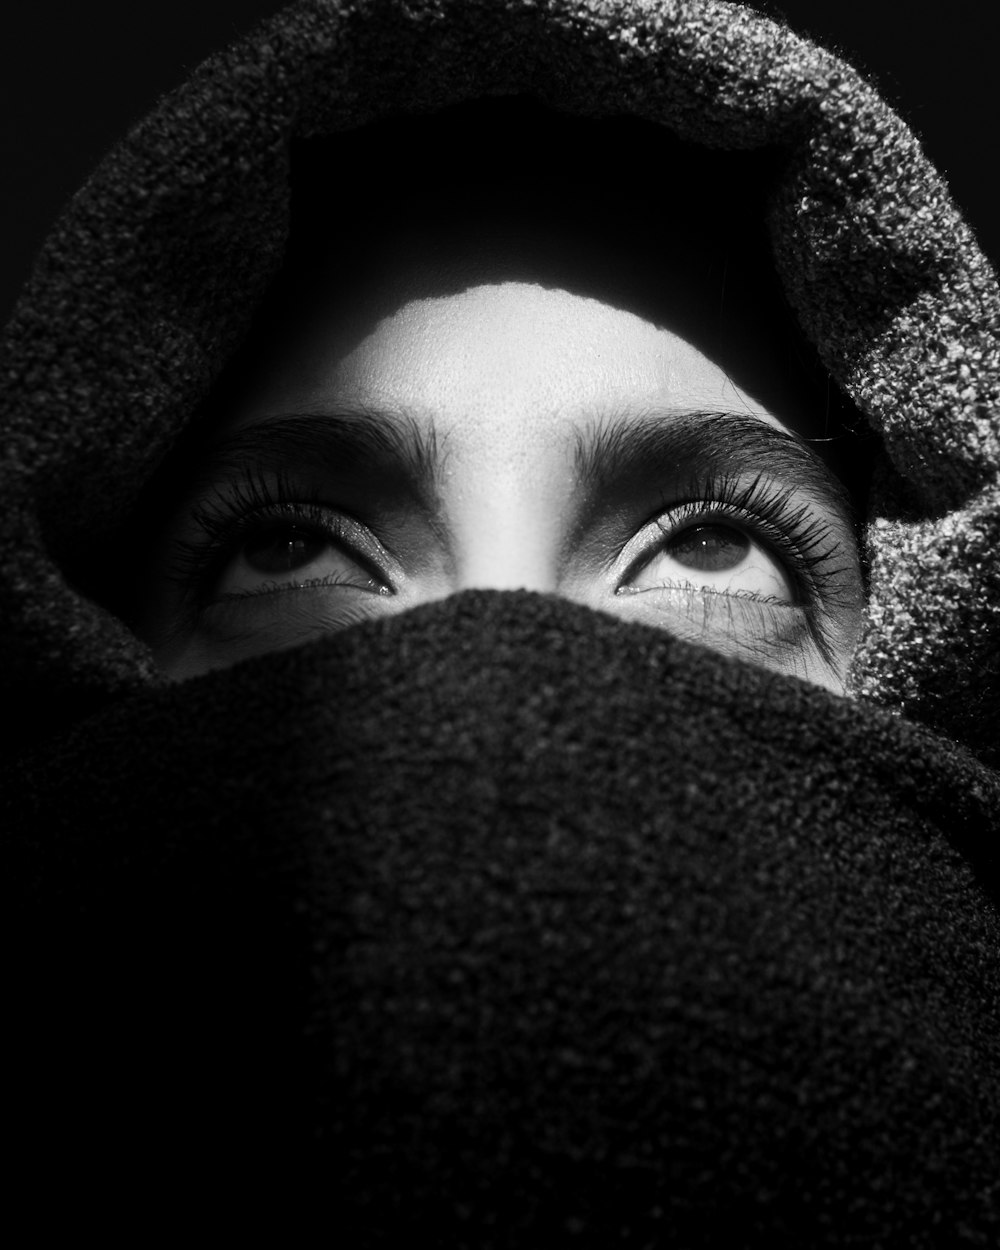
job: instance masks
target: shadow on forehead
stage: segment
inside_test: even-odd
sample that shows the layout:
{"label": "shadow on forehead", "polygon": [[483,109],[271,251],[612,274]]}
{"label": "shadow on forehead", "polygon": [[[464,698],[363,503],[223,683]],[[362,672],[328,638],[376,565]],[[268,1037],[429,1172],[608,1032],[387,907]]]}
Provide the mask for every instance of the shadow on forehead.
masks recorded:
{"label": "shadow on forehead", "polygon": [[814,349],[801,334],[773,267],[766,223],[767,198],[780,166],[777,152],[720,152],[682,143],[659,125],[630,118],[594,119],[562,115],[527,99],[480,100],[427,116],[390,117],[355,131],[299,142],[292,153],[292,229],[285,265],[255,323],[247,350],[253,356],[296,333],[313,308],[336,299],[349,308],[358,339],[407,300],[449,296],[481,283],[525,282],[572,292],[630,312],[680,335],[721,366],[739,387],[817,445],[858,499],[865,492],[867,456],[860,456],[848,433],[864,423],[820,366]]}
{"label": "shadow on forehead", "polygon": [[764,221],[766,197],[775,159],[771,153],[720,153],[680,143],[660,126],[631,119],[585,119],[559,114],[520,98],[469,103],[431,116],[389,118],[357,131],[299,144],[292,154],[292,234],[285,279],[301,280],[320,271],[369,288],[387,278],[414,295],[447,295],[466,288],[467,272],[455,265],[456,256],[470,257],[481,280],[537,281],[662,320],[673,305],[685,305],[687,317],[718,328],[752,289],[754,305],[765,299],[787,320],[770,262]]}
{"label": "shadow on forehead", "polygon": [[[672,330],[702,350],[748,393],[804,438],[847,487],[857,512],[862,513],[872,446],[848,431],[863,424],[817,363],[814,350],[799,333],[773,271],[766,231],[766,200],[776,164],[775,154],[708,152],[682,144],[654,125],[624,118],[602,121],[561,116],[529,102],[504,100],[464,106],[434,116],[390,119],[354,132],[301,142],[292,152],[292,230],[285,265],[254,320],[251,333],[148,487],[123,543],[135,545],[169,516],[249,388],[306,328],[317,309],[348,309],[349,336],[363,336],[408,299],[451,295],[483,282],[521,281],[592,298]],[[716,422],[720,456],[731,452],[732,427]]]}

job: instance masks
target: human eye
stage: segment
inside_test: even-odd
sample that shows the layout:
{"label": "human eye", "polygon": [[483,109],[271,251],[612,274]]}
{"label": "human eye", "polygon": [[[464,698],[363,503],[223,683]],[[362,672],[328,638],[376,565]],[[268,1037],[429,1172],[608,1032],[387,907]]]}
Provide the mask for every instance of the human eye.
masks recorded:
{"label": "human eye", "polygon": [[215,484],[195,499],[165,547],[164,579],[172,588],[171,617],[175,626],[161,648],[168,656],[182,651],[198,655],[199,669],[285,647],[378,615],[397,592],[398,565],[370,527],[344,510],[315,496],[310,490],[285,478],[247,472],[241,479]]}
{"label": "human eye", "polygon": [[356,548],[369,545],[357,531],[361,528],[342,515],[307,503],[277,505],[274,510],[254,517],[236,532],[220,555],[211,593],[214,604],[231,600],[335,586],[383,596],[392,593]]}
{"label": "human eye", "polygon": [[712,479],[694,484],[678,501],[666,504],[627,544],[620,559],[615,594],[646,619],[669,627],[688,638],[781,671],[797,673],[836,689],[841,688],[857,625],[861,579],[850,533],[795,487],[773,482],[761,475],[746,479]]}
{"label": "human eye", "polygon": [[722,594],[747,596],[771,603],[793,603],[794,593],[781,560],[766,547],[745,524],[706,508],[700,509],[693,519],[679,516],[657,520],[657,529],[662,535],[662,545],[635,572],[621,588],[621,593],[672,587]]}

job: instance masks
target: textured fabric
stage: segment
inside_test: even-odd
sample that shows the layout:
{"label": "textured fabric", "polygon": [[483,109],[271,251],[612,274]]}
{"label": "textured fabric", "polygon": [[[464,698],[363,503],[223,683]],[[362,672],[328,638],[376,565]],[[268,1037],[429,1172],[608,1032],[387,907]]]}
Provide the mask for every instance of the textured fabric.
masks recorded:
{"label": "textured fabric", "polygon": [[109,708],[34,761],[9,824],[29,888],[17,915],[40,961],[26,1044],[33,1078],[18,1088],[43,1161],[60,1149],[130,1189],[138,1180],[176,1203],[175,1162],[281,1169],[291,1159],[326,1164],[317,1196],[347,1244],[470,1247],[992,1245],[1000,1234],[1000,970],[995,896],[998,787],[967,755],[889,716],[543,595],[475,592],[297,650],[264,657]]}
{"label": "textured fabric", "polygon": [[[199,70],[112,153],[56,225],[5,335],[0,373],[2,706],[19,744],[0,782],[19,948],[13,994],[12,1128],[25,1171],[43,1179],[114,1177],[176,1201],[176,1161],[311,1159],[347,1244],[471,1246],[990,1246],[1000,1241],[1000,943],[997,928],[997,486],[998,293],[995,279],[913,137],[852,68],[752,10],[710,0],[304,0]],[[573,113],[645,117],[696,143],[760,153],[781,170],[769,215],[777,267],[806,336],[877,435],[868,545],[871,602],[846,699],[560,601],[519,593],[474,593],[175,685],[87,581],[95,550],[128,524],[138,498],[241,340],[284,255],[291,142],[357,127],[379,115],[520,93]]]}
{"label": "textured fabric", "polygon": [[308,0],[290,7],[243,44],[200,69],[110,156],[56,228],[9,326],[3,351],[4,481],[5,682],[31,706],[38,683],[75,689],[82,704],[156,680],[145,650],[65,583],[81,544],[126,514],[137,490],[217,373],[280,261],[287,216],[287,162],[291,137],[341,130],[393,110],[425,110],[477,95],[526,93],[569,111],[632,114],[664,123],[683,138],[738,149],[780,145],[788,156],[773,212],[774,249],[792,303],[829,369],[882,435],[887,453],[870,524],[871,610],[854,677],[862,697],[909,713],[989,753],[997,740],[996,491],[1000,305],[995,278],[913,136],[852,68],[749,9],[724,3],[549,0],[543,3],[471,3],[467,0]]}

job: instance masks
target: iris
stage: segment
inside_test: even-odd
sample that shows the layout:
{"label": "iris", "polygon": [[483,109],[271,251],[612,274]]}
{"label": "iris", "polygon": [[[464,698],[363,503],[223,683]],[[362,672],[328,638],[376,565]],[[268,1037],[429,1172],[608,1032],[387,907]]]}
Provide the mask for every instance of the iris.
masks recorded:
{"label": "iris", "polygon": [[715,525],[696,525],[680,531],[667,542],[664,549],[679,564],[692,569],[715,572],[736,569],[749,554],[751,543],[747,535],[729,526]]}
{"label": "iris", "polygon": [[245,561],[254,571],[265,574],[275,574],[294,571],[307,566],[320,557],[330,542],[325,535],[313,533],[291,524],[266,528],[245,541],[242,550]]}

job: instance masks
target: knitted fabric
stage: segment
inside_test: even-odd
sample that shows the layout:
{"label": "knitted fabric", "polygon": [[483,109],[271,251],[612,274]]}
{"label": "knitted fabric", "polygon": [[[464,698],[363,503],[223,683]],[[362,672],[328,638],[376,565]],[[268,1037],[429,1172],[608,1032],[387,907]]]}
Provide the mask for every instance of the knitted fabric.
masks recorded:
{"label": "knitted fabric", "polygon": [[137,492],[217,375],[280,262],[287,224],[287,165],[292,137],[334,132],[394,111],[426,111],[470,97],[521,93],[581,114],[632,113],[695,142],[738,149],[778,145],[788,157],[771,216],[776,259],[791,302],[826,366],[879,433],[885,451],[867,530],[871,585],[869,619],[854,662],[853,687],[861,697],[935,726],[990,755],[997,733],[997,497],[1000,298],[995,277],[914,137],[854,69],[750,8],[708,0],[527,0],[509,4],[471,0],[307,0],[291,6],[236,47],[205,64],[127,137],[73,201],[43,250],[2,345],[4,667],[9,707],[34,703],[39,689],[74,690],[82,707],[158,679],[146,649],[72,588],[73,548],[126,516]]}
{"label": "knitted fabric", "polygon": [[[985,1246],[1000,1244],[1000,1002],[998,712],[997,282],[913,136],[854,69],[754,10],[713,0],[300,0],[195,72],[111,153],[56,224],[4,336],[0,374],[0,677],[7,723],[19,740],[0,774],[0,811],[18,956],[10,984],[9,1154],[45,1198],[83,1191],[112,1209],[199,1216],[182,1168],[261,1170],[251,1215],[287,1162],[300,1166],[345,1245],[495,1248]],[[94,552],[128,526],[146,485],[191,422],[244,337],[285,255],[292,143],[483,96],[522,95],[585,117],[629,114],[710,147],[759,153],[778,174],[768,218],[776,266],[806,338],[871,427],[875,472],[866,537],[871,596],[846,698],[550,596],[478,590],[175,684],[87,579]]]}

